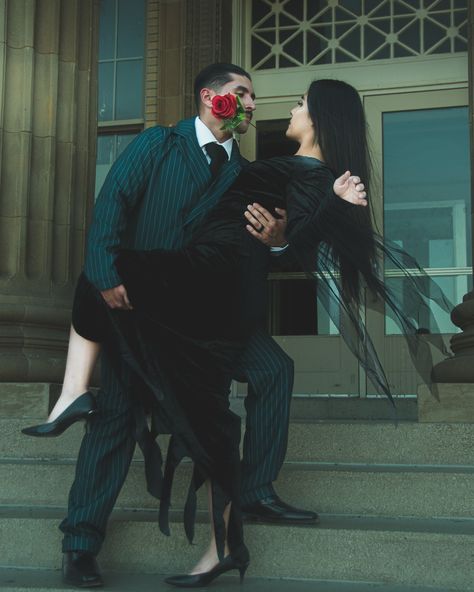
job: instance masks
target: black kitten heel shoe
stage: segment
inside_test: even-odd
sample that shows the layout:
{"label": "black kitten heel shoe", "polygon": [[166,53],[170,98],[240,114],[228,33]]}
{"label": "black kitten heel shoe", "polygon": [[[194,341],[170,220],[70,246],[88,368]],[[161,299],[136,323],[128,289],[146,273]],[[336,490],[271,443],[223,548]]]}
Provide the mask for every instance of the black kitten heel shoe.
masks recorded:
{"label": "black kitten heel shoe", "polygon": [[23,434],[38,437],[54,437],[63,433],[69,426],[78,421],[87,419],[98,412],[94,396],[88,391],[81,395],[58,416],[54,421],[25,428],[21,430]]}
{"label": "black kitten heel shoe", "polygon": [[244,576],[249,564],[248,552],[240,557],[235,557],[228,555],[211,570],[207,572],[191,575],[180,575],[168,577],[164,581],[168,584],[178,587],[187,588],[194,588],[206,586],[219,576],[231,570],[238,570],[240,575],[240,583],[243,583]]}

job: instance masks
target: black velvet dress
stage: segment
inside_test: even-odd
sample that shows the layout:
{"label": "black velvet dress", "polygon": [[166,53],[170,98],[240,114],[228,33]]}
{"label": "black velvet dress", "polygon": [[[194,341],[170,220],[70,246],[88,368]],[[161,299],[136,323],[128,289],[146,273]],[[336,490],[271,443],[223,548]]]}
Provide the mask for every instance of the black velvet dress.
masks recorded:
{"label": "black velvet dress", "polygon": [[[192,457],[195,469],[185,509],[185,526],[188,537],[192,539],[196,504],[195,490],[209,477],[213,485],[213,511],[219,552],[222,557],[225,531],[222,515],[226,502],[233,501],[228,535],[231,551],[243,542],[239,502],[239,456],[240,420],[229,410],[228,395],[234,365],[249,336],[266,318],[266,282],[270,259],[269,249],[247,233],[244,213],[249,203],[258,202],[271,211],[278,207],[286,209],[288,214],[287,237],[293,254],[308,273],[342,310],[338,322],[342,336],[362,363],[381,392],[391,396],[383,370],[355,306],[344,294],[338,267],[341,255],[354,263],[366,283],[392,306],[406,333],[416,334],[416,329],[387,292],[375,269],[367,266],[363,253],[369,241],[395,259],[400,268],[413,266],[376,238],[370,229],[356,226],[350,214],[352,207],[332,193],[334,175],[321,161],[310,157],[288,156],[251,163],[243,169],[235,182],[201,224],[189,245],[180,250],[120,251],[116,264],[134,308],[133,312],[112,312],[84,276],[80,278],[73,311],[73,323],[78,333],[89,339],[102,342],[119,366],[124,363],[130,366],[141,388],[134,389],[137,439],[145,454],[149,490],[160,499],[160,527],[168,533],[168,511],[174,470],[183,456]],[[172,434],[163,479],[161,471],[161,454],[155,442],[157,433]],[[145,420],[145,410],[151,410],[153,419],[150,431]],[[418,356],[417,346],[412,351]]]}

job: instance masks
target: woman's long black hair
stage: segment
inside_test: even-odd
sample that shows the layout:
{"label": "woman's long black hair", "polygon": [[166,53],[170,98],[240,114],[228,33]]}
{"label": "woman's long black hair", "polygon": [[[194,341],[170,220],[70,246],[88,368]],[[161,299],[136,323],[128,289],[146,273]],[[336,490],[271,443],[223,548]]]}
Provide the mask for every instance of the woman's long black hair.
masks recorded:
{"label": "woman's long black hair", "polygon": [[[407,342],[414,367],[425,383],[432,389],[431,372],[433,361],[430,345],[436,347],[443,355],[447,353],[442,337],[436,332],[430,336],[430,344],[419,338],[419,317],[423,314],[434,328],[437,324],[429,303],[434,302],[445,311],[451,311],[451,305],[435,282],[421,269],[416,261],[399,246],[378,235],[373,227],[371,208],[371,169],[365,115],[359,95],[353,87],[341,81],[324,79],[315,81],[310,85],[307,96],[308,110],[315,130],[315,141],[319,144],[325,163],[337,178],[347,170],[359,176],[367,188],[369,207],[362,207],[337,200],[335,208],[325,208],[324,222],[326,226],[324,243],[320,245],[318,256],[316,277],[319,292],[328,303],[326,309],[348,347],[360,361],[368,377],[379,393],[384,393],[391,399],[390,386],[375,346],[359,313],[362,295],[361,278],[377,299],[368,298],[364,306],[379,308],[379,297],[385,304],[385,314],[397,323]],[[396,287],[387,286],[377,268],[377,259],[388,261],[391,267],[401,272],[403,282]],[[339,310],[339,317],[333,310]]]}
{"label": "woman's long black hair", "polygon": [[333,242],[333,255],[339,265],[343,292],[346,297],[357,302],[360,294],[360,271],[369,284],[373,282],[376,260],[372,221],[372,208],[370,207],[371,165],[367,139],[367,126],[363,106],[358,93],[352,86],[339,80],[321,79],[312,82],[307,93],[307,106],[315,131],[315,140],[319,145],[326,164],[337,178],[349,169],[352,175],[358,175],[364,184],[368,195],[368,207],[353,206],[345,210],[346,220],[339,228],[335,228],[333,232],[341,232],[341,236]]}

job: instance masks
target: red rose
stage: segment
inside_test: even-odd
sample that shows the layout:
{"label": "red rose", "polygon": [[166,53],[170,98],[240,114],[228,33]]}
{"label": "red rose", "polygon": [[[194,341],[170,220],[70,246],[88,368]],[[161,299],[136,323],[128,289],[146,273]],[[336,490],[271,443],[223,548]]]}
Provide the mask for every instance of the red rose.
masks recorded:
{"label": "red rose", "polygon": [[236,116],[237,108],[237,100],[235,95],[229,93],[223,96],[217,95],[213,97],[212,102],[212,109],[211,111],[212,115],[219,119],[230,119]]}

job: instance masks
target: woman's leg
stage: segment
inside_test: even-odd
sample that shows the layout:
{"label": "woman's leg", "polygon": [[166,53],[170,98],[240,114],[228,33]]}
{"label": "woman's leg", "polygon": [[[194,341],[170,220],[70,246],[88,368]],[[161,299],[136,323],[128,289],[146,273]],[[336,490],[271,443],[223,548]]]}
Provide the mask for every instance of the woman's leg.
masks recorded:
{"label": "woman's leg", "polygon": [[100,343],[88,340],[80,336],[71,325],[65,375],[61,394],[50,414],[47,421],[52,422],[76,399],[87,390],[101,347]]}
{"label": "woman's leg", "polygon": [[[214,526],[212,498],[212,487],[209,479],[206,483],[208,498],[208,507],[211,529],[211,538],[207,549],[202,557],[191,571],[190,574],[196,574],[208,572],[219,563]],[[226,530],[228,529],[231,504],[230,502],[226,507],[224,513],[224,519]],[[226,536],[224,556],[229,555],[229,548]]]}

